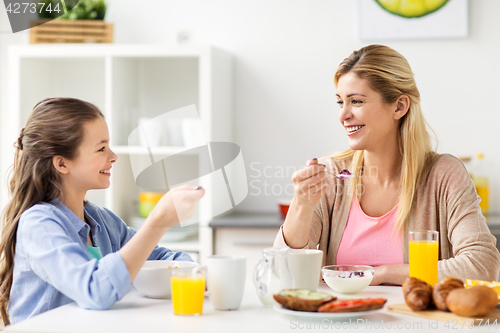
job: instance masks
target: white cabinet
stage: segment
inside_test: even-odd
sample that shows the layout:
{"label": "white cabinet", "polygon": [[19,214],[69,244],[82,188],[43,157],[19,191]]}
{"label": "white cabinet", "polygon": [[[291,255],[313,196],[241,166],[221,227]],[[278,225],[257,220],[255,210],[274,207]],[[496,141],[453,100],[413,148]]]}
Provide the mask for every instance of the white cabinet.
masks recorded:
{"label": "white cabinet", "polygon": [[[207,142],[218,141],[230,142],[232,137],[232,61],[230,55],[220,50],[207,46],[192,46],[170,47],[159,45],[17,45],[9,47],[9,112],[3,135],[2,176],[13,161],[13,149],[11,149],[35,104],[46,97],[72,97],[84,99],[97,105],[105,115],[111,138],[111,147],[119,157],[113,168],[110,189],[88,192],[88,199],[113,211],[128,223],[132,217],[137,215],[138,193],[144,190],[136,185],[131,165],[132,161],[143,161],[151,163],[150,157],[144,147],[128,145],[128,135],[138,124],[138,119],[142,117],[152,118],[172,110],[191,105],[196,105]],[[173,249],[199,252],[201,260],[213,252],[212,233],[208,226],[217,198],[208,179],[200,179],[199,184],[208,190],[198,207],[197,216],[199,222],[199,235],[184,242],[161,244]],[[158,159],[185,151],[186,147],[165,145],[154,148]],[[196,163],[198,156],[185,154],[185,163]],[[7,199],[6,193],[2,192],[1,207],[5,206]]]}
{"label": "white cabinet", "polygon": [[251,281],[253,277],[253,272],[259,260],[263,258],[262,251],[265,248],[272,247],[277,234],[279,230],[279,227],[275,228],[215,228],[215,254],[220,255],[242,255],[246,257],[246,277],[247,281]]}
{"label": "white cabinet", "polygon": [[238,212],[214,219],[209,223],[214,231],[215,254],[220,255],[242,255],[247,258],[246,275],[248,280],[252,280],[253,271],[258,262],[262,257],[262,250],[269,247],[273,247],[273,245],[279,230],[284,221],[277,213],[271,213]]}

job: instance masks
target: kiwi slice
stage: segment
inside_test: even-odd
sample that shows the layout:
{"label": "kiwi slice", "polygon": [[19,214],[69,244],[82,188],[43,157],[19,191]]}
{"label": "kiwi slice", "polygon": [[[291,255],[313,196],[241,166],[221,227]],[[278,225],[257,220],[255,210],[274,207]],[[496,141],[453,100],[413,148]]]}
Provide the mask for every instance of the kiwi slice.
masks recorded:
{"label": "kiwi slice", "polygon": [[285,289],[287,290],[282,290],[280,293],[281,296],[290,297],[295,297],[308,300],[321,300],[326,298],[331,297],[331,295],[326,293],[314,291],[306,289]]}
{"label": "kiwi slice", "polygon": [[395,15],[407,18],[412,18],[421,17],[427,15],[436,11],[443,7],[449,0],[376,0],[377,3],[385,10]]}

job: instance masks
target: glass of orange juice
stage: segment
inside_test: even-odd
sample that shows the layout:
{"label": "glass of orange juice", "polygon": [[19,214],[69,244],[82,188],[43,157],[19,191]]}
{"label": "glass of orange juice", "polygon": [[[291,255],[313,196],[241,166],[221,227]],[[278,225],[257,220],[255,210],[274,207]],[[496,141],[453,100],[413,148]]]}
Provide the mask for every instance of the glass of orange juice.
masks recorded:
{"label": "glass of orange juice", "polygon": [[424,231],[409,231],[409,254],[410,276],[418,278],[426,282],[431,285],[437,284],[437,268],[439,248],[438,231],[433,231],[428,230]]}
{"label": "glass of orange juice", "polygon": [[206,266],[199,266],[191,269],[184,269],[180,268],[172,271],[171,276],[171,291],[174,314],[179,315],[198,315],[202,313],[204,298],[206,275]]}

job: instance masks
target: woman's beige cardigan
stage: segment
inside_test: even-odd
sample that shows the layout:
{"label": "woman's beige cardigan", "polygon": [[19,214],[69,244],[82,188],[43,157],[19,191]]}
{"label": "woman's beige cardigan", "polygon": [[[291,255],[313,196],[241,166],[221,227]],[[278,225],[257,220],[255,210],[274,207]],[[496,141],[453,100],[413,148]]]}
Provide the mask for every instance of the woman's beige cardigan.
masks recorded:
{"label": "woman's beige cardigan", "polygon": [[[438,281],[449,276],[465,279],[497,280],[500,267],[500,254],[495,246],[496,238],[491,234],[479,207],[479,199],[472,181],[463,164],[452,155],[444,154],[437,157],[428,173],[419,186],[409,221],[404,227],[402,249],[404,263],[408,263],[408,231],[416,230],[439,230],[440,245],[438,268]],[[326,178],[330,189],[315,208],[310,231],[309,242],[304,248],[318,248],[324,252],[323,265],[335,264],[338,249],[348,218],[352,197],[348,191],[349,180],[341,180],[333,177]],[[347,168],[351,161],[339,161],[329,158],[320,162],[326,164],[326,170],[335,173]],[[276,246],[286,246],[281,227],[274,244]]]}

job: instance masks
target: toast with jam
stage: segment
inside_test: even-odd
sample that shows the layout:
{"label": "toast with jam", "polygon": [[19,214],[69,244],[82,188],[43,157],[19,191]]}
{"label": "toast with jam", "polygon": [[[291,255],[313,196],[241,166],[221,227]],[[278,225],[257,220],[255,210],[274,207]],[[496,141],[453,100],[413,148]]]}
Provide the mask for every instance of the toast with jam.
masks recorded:
{"label": "toast with jam", "polygon": [[347,312],[354,312],[369,311],[378,309],[382,308],[387,301],[387,299],[381,298],[360,298],[358,299],[340,299],[333,301],[327,303],[322,305],[318,308],[318,312],[334,312],[338,313]]}

